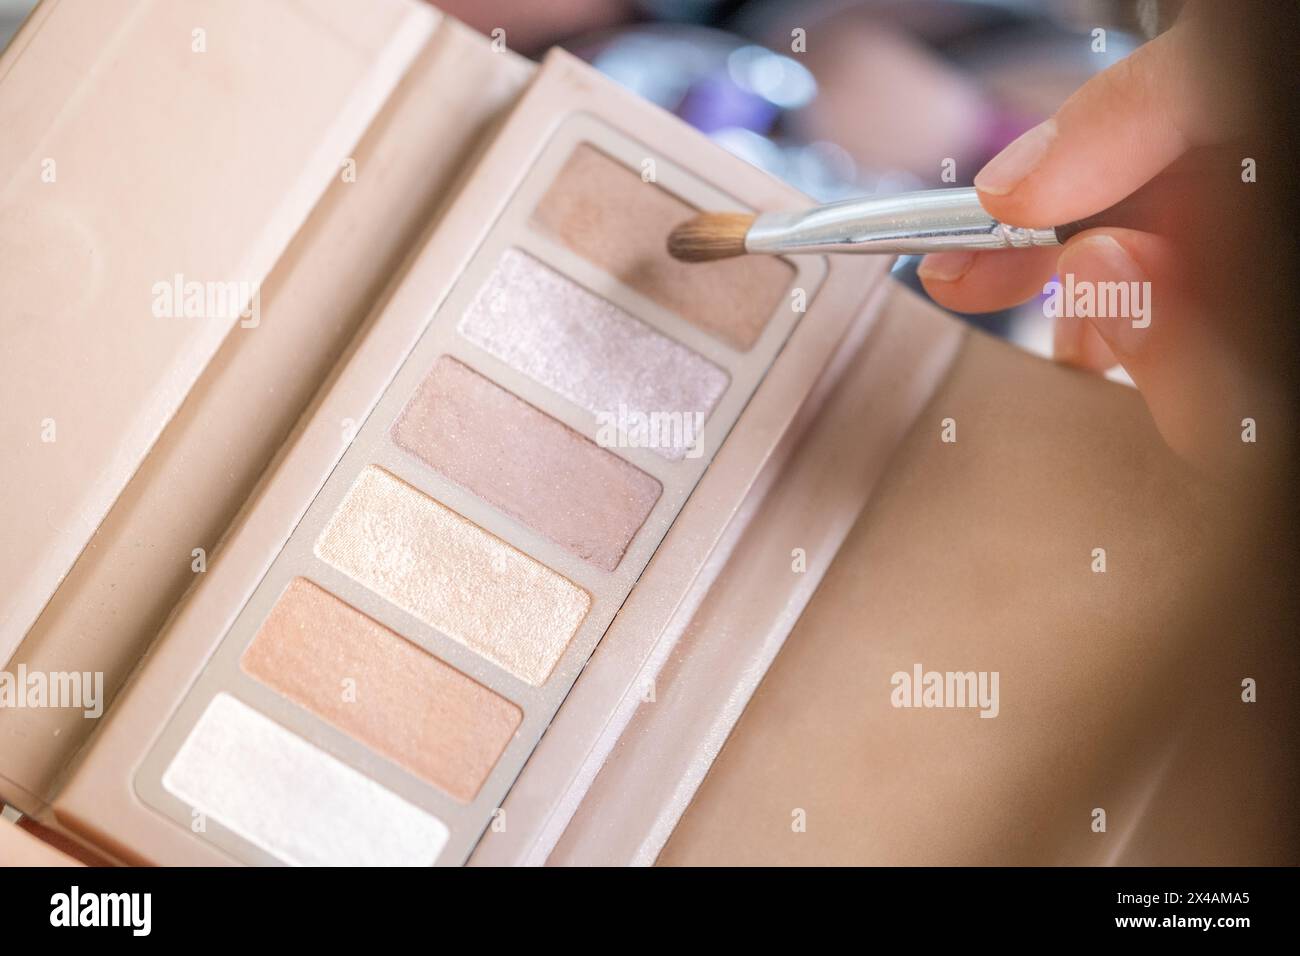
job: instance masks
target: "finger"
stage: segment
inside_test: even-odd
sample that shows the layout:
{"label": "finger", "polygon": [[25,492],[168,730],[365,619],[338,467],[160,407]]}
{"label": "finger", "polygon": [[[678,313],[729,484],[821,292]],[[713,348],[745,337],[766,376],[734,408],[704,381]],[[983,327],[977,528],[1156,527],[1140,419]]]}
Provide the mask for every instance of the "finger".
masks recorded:
{"label": "finger", "polygon": [[1116,366],[1118,361],[1107,343],[1088,319],[1060,315],[1054,323],[1053,356],[1055,360],[1064,364],[1091,371],[1104,372]]}
{"label": "finger", "polygon": [[1055,262],[1060,250],[1055,247],[990,251],[980,253],[966,252],[935,253],[925,256],[916,272],[930,297],[944,307],[958,312],[973,313],[995,311],[1011,307],[1038,295],[1055,270]]}
{"label": "finger", "polygon": [[1018,226],[1045,227],[1064,224],[1097,213],[1134,192],[1193,145],[1218,141],[1235,134],[1237,125],[1226,111],[1208,108],[1193,71],[1192,24],[1181,23],[1082,85],[1062,106],[1055,116],[1020,136],[984,167],[974,180],[982,204],[996,218]]}
{"label": "finger", "polygon": [[1094,312],[1099,311],[1102,283],[1128,288],[1130,299],[1127,314],[1097,316],[1088,320],[1139,389],[1163,437],[1173,450],[1206,473],[1225,475],[1242,463],[1241,421],[1261,408],[1251,377],[1214,327],[1214,316],[1197,306],[1202,300],[1188,292],[1189,279],[1181,273],[1173,245],[1161,237],[1131,230],[1090,230],[1068,243],[1058,261],[1062,288],[1094,290]]}

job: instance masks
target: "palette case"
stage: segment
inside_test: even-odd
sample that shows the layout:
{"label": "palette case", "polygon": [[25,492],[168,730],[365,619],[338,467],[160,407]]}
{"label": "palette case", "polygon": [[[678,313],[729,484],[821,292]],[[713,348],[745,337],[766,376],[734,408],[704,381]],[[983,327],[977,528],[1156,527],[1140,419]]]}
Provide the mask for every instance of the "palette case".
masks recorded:
{"label": "palette case", "polygon": [[[12,382],[40,354],[60,369],[86,366],[106,343],[149,342],[123,354],[131,382],[59,379],[27,391],[3,413],[15,441],[48,416],[61,424],[56,449],[95,455],[80,472],[30,446],[9,478],[5,529],[32,536],[31,560],[7,571],[2,652],[10,669],[102,671],[111,701],[100,720],[53,709],[0,711],[0,793],[8,803],[114,862],[168,864],[375,862],[500,865],[653,863],[898,445],[945,374],[959,346],[956,328],[887,279],[887,263],[747,259],[693,275],[663,253],[665,231],[696,208],[777,209],[805,200],[559,50],[536,68],[425,6],[389,0],[341,57],[335,37],[278,4],[212,4],[203,36],[258,29],[282,52],[348,65],[346,109],[325,108],[333,93],[262,75],[242,93],[213,94],[203,70],[245,75],[244,54],[183,32],[195,87],[169,91],[177,106],[221,98],[231,136],[268,139],[279,166],[261,171],[255,191],[234,188],[241,169],[203,165],[201,145],[161,162],[141,143],[137,216],[100,188],[47,204],[39,178],[13,183],[8,201],[51,232],[9,300],[36,317],[58,307],[39,269],[77,236],[97,264],[92,292],[108,320],[69,354],[56,344],[81,314],[74,310],[3,360]],[[114,82],[50,91],[51,115],[9,142],[29,160],[60,135],[59,155],[91,154],[108,134],[87,123],[100,95],[128,102],[146,73],[116,76],[119,53],[181,29],[149,4],[121,3],[113,42],[93,53],[91,25],[46,0],[0,61],[0,112],[74,43]],[[259,290],[256,312],[134,324],[153,273],[250,277]],[[261,734],[271,749],[239,755],[223,774],[280,773],[270,755],[301,762],[361,801],[293,827],[295,787],[234,792],[212,767]],[[408,698],[343,708],[309,679],[338,679],[316,623],[329,618],[354,637],[352,666],[408,691],[419,724],[401,725]],[[625,397],[703,421],[699,441],[651,448],[612,407]],[[233,210],[216,245],[165,186],[178,180],[198,197]],[[547,461],[558,477],[519,492],[533,473],[518,463]],[[469,735],[455,748],[427,734],[442,719]],[[78,519],[56,531],[13,523],[66,512]],[[446,437],[457,427],[503,430],[492,441]],[[292,130],[273,125],[285,101],[304,105]],[[40,415],[56,392],[78,393],[53,415]],[[82,425],[100,436],[86,449],[72,437]],[[252,98],[281,108],[243,113]]]}

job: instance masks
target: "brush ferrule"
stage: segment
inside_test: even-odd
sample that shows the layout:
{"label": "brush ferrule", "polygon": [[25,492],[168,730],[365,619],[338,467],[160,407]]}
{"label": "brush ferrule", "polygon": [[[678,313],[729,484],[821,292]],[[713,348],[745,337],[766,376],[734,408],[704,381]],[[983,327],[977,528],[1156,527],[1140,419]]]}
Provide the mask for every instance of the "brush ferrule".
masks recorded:
{"label": "brush ferrule", "polygon": [[983,209],[973,188],[916,192],[886,197],[850,200],[793,213],[768,213],[757,217],[746,235],[745,246],[749,253],[793,254],[831,252],[838,253],[919,254],[948,250],[976,250],[1059,245],[1054,229],[1031,229],[1009,226],[993,218]]}

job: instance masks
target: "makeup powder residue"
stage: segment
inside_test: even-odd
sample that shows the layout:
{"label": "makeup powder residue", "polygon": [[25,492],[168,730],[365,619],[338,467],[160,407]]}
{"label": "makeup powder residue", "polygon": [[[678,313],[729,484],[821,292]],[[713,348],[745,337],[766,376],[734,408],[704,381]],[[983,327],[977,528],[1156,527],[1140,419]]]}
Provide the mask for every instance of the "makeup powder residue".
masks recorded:
{"label": "makeup powder residue", "polygon": [[516,248],[507,251],[460,321],[459,333],[506,364],[596,415],[599,421],[615,422],[631,447],[649,447],[670,461],[685,458],[730,382],[726,371]]}
{"label": "makeup powder residue", "polygon": [[530,684],[539,686],[546,680],[588,612],[592,600],[585,590],[380,468],[369,466],[359,475],[316,542],[315,555],[394,604]]}

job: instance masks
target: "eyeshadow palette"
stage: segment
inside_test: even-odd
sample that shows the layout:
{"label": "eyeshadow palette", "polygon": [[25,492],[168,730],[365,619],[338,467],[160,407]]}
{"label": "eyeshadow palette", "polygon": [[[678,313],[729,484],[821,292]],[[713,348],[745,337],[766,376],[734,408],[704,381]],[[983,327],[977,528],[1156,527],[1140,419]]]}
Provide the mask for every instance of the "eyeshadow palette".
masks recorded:
{"label": "eyeshadow palette", "polygon": [[[707,563],[814,384],[869,287],[860,277],[834,279],[824,258],[748,258],[690,267],[667,257],[666,234],[697,209],[757,208],[789,199],[782,188],[562,54],[552,54],[440,224],[390,292],[231,537],[61,796],[58,815],[133,859],[161,862],[457,865],[479,852],[525,862],[543,851],[663,656],[712,572]],[[125,788],[103,782],[130,767]]]}
{"label": "eyeshadow palette", "polygon": [[[732,200],[633,139],[578,115],[555,131],[375,409],[356,430],[347,451],[237,619],[136,782],[147,801],[184,822],[202,816],[208,838],[249,862],[412,863],[410,840],[390,848],[362,840],[315,857],[284,847],[257,827],[261,792],[273,793],[284,814],[325,814],[318,790],[292,785],[305,766],[335,794],[380,801],[422,844],[421,862],[461,863],[500,806],[504,795],[797,320],[789,291],[797,286],[815,295],[823,266],[770,259],[737,260],[704,270],[672,262],[663,250],[665,233],[695,209],[734,205]],[[197,756],[215,748],[234,764],[202,763]],[[718,286],[695,278],[713,271],[730,275]],[[369,778],[353,778],[348,765],[365,767]],[[653,182],[639,174],[651,162]]]}

